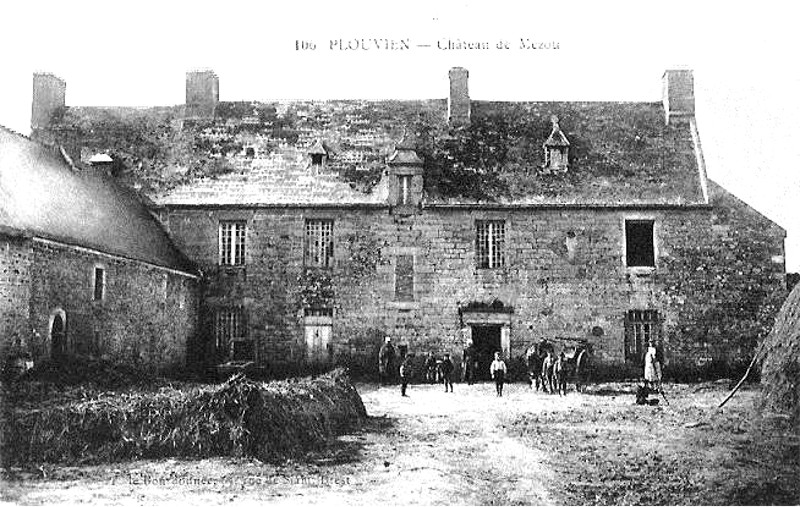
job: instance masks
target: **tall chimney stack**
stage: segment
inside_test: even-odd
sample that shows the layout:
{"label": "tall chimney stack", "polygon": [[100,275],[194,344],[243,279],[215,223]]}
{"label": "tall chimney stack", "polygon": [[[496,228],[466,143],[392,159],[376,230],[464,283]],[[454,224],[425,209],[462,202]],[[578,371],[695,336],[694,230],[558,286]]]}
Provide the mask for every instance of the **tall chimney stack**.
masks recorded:
{"label": "tall chimney stack", "polygon": [[65,96],[66,84],[64,80],[50,73],[33,73],[33,80],[32,110],[31,119],[31,128],[34,133],[40,129],[47,129],[50,125],[53,117],[56,112],[65,108]]}
{"label": "tall chimney stack", "polygon": [[450,69],[449,73],[450,87],[450,93],[448,101],[448,120],[451,126],[470,124],[471,106],[468,88],[468,81],[469,73],[467,69],[460,67],[455,67]]}
{"label": "tall chimney stack", "polygon": [[210,119],[214,117],[215,109],[219,101],[219,80],[217,75],[211,70],[200,70],[198,71],[191,71],[186,73],[186,98],[185,117],[196,119]]}
{"label": "tall chimney stack", "polygon": [[663,105],[665,113],[665,120],[667,125],[675,124],[679,122],[687,122],[694,117],[695,111],[695,104],[693,80],[693,75],[691,70],[666,70],[662,78],[663,86]]}

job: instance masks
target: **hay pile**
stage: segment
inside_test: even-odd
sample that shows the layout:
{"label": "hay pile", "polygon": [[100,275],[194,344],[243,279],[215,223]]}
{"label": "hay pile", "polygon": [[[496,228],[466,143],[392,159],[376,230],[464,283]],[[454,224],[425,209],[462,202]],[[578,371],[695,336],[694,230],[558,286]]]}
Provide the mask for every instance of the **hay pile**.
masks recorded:
{"label": "hay pile", "polygon": [[791,414],[796,422],[800,422],[800,285],[794,288],[780,310],[772,330],[765,340],[764,347],[764,357],[762,365],[763,401],[765,409]]}
{"label": "hay pile", "polygon": [[131,390],[123,392],[106,392],[86,399],[40,409],[14,409],[4,442],[3,459],[6,466],[45,462],[74,463],[98,463],[129,459],[175,457],[250,456],[266,461],[299,456],[336,435],[360,425],[366,417],[366,411],[358,394],[343,370],[337,370],[319,377],[266,383],[255,382],[238,375],[221,385],[168,386],[153,390]]}

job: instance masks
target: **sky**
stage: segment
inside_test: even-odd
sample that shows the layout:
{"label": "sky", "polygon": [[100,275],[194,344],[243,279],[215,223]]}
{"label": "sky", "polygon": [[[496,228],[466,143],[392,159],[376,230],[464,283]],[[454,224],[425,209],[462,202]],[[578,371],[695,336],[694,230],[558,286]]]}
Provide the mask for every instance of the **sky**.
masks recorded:
{"label": "sky", "polygon": [[[567,100],[656,101],[661,99],[661,76],[667,68],[688,68],[694,71],[697,121],[709,176],[787,230],[787,271],[800,272],[800,65],[794,63],[800,37],[788,2],[729,2],[551,1],[545,2],[431,1],[375,2],[340,0],[334,2],[154,1],[120,2],[72,0],[68,1],[16,1],[3,4],[0,29],[0,124],[25,134],[29,133],[32,72],[53,72],[67,81],[67,106],[147,106],[183,104],[186,70],[212,68],[220,78],[220,100],[321,99],[390,99],[445,98],[448,93],[447,69],[460,65],[470,70],[470,96],[477,100]],[[489,49],[447,49],[462,42]],[[522,47],[522,40],[555,49]]]}

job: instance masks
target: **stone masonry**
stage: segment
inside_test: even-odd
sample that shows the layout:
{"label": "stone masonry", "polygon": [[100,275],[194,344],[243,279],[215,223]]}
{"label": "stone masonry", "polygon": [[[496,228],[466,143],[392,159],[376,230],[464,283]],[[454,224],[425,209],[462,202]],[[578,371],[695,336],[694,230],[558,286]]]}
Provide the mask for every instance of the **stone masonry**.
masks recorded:
{"label": "stone masonry", "polygon": [[[2,360],[27,351],[36,362],[51,356],[50,331],[57,313],[66,318],[67,353],[102,358],[141,366],[146,369],[163,372],[186,368],[188,350],[198,345],[187,338],[196,336],[198,303],[197,281],[191,277],[140,262],[102,254],[94,251],[37,238],[3,235],[0,239],[0,294],[2,301],[0,319],[0,356]],[[104,297],[100,300],[93,300],[94,270],[100,266],[105,272]]]}
{"label": "stone masonry", "polygon": [[[661,316],[661,332],[669,362],[699,366],[707,361],[732,359],[722,343],[710,351],[707,344],[716,340],[695,335],[703,311],[731,300],[725,290],[742,290],[730,277],[747,277],[753,269],[763,274],[764,284],[750,291],[769,295],[783,290],[782,230],[764,231],[757,246],[759,264],[746,264],[747,274],[735,263],[745,240],[721,241],[719,236],[733,228],[729,220],[759,222],[757,213],[739,208],[736,218],[708,207],[608,210],[597,208],[463,210],[432,208],[413,215],[393,215],[389,209],[348,209],[270,208],[202,210],[170,208],[165,217],[174,241],[207,273],[206,314],[213,314],[216,307],[243,306],[247,312],[248,334],[257,344],[257,359],[263,363],[303,362],[303,314],[309,306],[332,308],[335,359],[370,360],[385,334],[414,351],[449,352],[458,358],[464,342],[461,332],[465,325],[459,310],[471,302],[490,303],[498,299],[510,308],[510,357],[518,357],[529,345],[543,337],[582,338],[592,342],[599,359],[609,365],[624,363],[624,316],[629,309],[657,309]],[[624,263],[624,219],[654,219],[657,259],[655,269],[627,268]],[[303,268],[304,220],[313,216],[334,221],[334,266],[330,268]],[[477,269],[475,259],[475,220],[505,220],[507,249],[504,268]],[[246,265],[238,267],[217,267],[217,231],[219,220],[245,220],[248,228]],[[395,263],[399,255],[413,255],[413,302],[395,300]],[[307,287],[321,276],[330,287],[327,299],[308,299]],[[718,323],[718,332],[735,343],[741,324],[730,320]],[[709,298],[711,285],[718,289],[720,299]],[[691,272],[684,269],[687,262],[695,266]]]}

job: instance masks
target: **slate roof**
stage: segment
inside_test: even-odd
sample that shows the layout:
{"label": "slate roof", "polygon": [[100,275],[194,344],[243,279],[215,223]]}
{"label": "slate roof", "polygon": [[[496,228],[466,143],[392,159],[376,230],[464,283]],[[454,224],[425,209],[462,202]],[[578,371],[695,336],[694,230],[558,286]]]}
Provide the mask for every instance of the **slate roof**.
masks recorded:
{"label": "slate roof", "polygon": [[[452,129],[446,125],[447,100],[421,100],[417,101],[310,101],[219,103],[215,121],[181,124],[172,118],[146,123],[147,111],[127,112],[123,109],[71,108],[66,117],[83,124],[84,141],[94,152],[127,153],[133,144],[128,138],[116,143],[115,132],[105,132],[104,126],[91,118],[116,118],[114,126],[146,124],[163,138],[163,150],[157,146],[152,151],[193,155],[160,157],[164,169],[147,175],[156,184],[145,190],[158,205],[333,205],[380,204],[386,201],[387,185],[384,176],[387,162],[405,131],[419,139],[417,153],[425,163],[425,205],[488,203],[534,205],[680,205],[705,203],[691,130],[687,124],[665,126],[662,102],[502,102],[472,101],[471,125]],[[569,169],[562,174],[550,174],[544,166],[544,144],[553,132],[552,116],[559,117],[559,139],[569,142]],[[329,156],[323,169],[311,166],[310,154],[323,144]],[[255,157],[246,156],[246,147],[257,147]],[[159,181],[163,174],[178,174],[182,177]],[[170,109],[153,109],[152,120]],[[125,114],[136,114],[136,120],[125,120]],[[205,169],[222,165],[225,169],[212,171]],[[145,159],[145,167],[159,165]]]}
{"label": "slate roof", "polygon": [[4,127],[0,127],[0,217],[0,226],[21,230],[31,235],[76,245],[183,271],[191,270],[191,264],[174,246],[161,226],[132,192],[101,175],[94,174],[90,170],[78,171],[69,166],[58,153]]}

